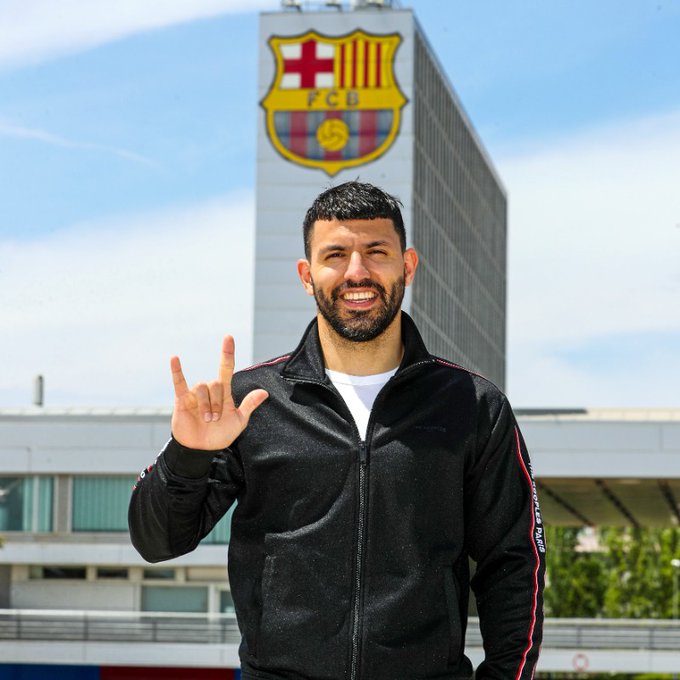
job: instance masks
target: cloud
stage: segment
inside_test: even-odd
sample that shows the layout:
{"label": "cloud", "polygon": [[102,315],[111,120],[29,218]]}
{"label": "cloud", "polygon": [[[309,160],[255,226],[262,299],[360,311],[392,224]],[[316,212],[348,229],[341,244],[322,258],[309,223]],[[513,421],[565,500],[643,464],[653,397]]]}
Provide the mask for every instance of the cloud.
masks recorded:
{"label": "cloud", "polygon": [[[515,406],[601,406],[678,407],[680,316],[677,311],[680,294],[680,217],[676,191],[680,181],[680,116],[679,112],[640,121],[613,125],[555,141],[529,151],[500,158],[497,163],[509,193],[510,219],[508,365],[508,393]],[[250,193],[147,214],[85,224],[33,241],[0,241],[0,290],[3,296],[0,320],[0,354],[4,360],[0,386],[0,407],[29,404],[33,375],[45,374],[47,405],[153,406],[170,404],[168,357],[175,353],[182,357],[189,383],[215,375],[221,335],[229,331],[236,336],[238,366],[250,363],[252,330],[254,201]]]}
{"label": "cloud", "polygon": [[72,140],[41,129],[23,127],[0,119],[0,136],[9,137],[17,139],[25,139],[59,147],[106,153],[150,167],[159,168],[160,163],[127,149]]}
{"label": "cloud", "polygon": [[82,225],[30,242],[0,242],[0,290],[5,291],[0,320],[0,351],[4,366],[0,384],[0,407],[29,406],[33,375],[44,374],[46,385],[46,406],[171,406],[168,357],[180,354],[189,382],[212,379],[216,373],[221,339],[227,331],[236,337],[238,367],[250,363],[253,295],[254,203],[252,195],[241,195],[124,219]]}
{"label": "cloud", "polygon": [[[678,399],[658,384],[670,373],[680,378],[680,354],[655,351],[654,337],[668,337],[680,333],[680,316],[677,312],[680,295],[680,208],[676,197],[680,179],[680,111],[661,116],[602,127],[546,144],[525,154],[506,157],[497,162],[509,192],[510,241],[509,254],[509,386],[515,400],[526,406],[544,402],[549,392],[538,385],[548,385],[555,403],[575,405],[678,405]],[[637,347],[649,350],[632,366],[630,359],[607,363],[602,371],[595,371],[589,356],[601,355],[607,342],[612,350],[634,338],[648,338]]]}
{"label": "cloud", "polygon": [[278,8],[278,3],[273,0],[121,0],[105,3],[83,0],[4,0],[0,7],[0,69],[39,61],[88,49],[141,32],[220,15]]}

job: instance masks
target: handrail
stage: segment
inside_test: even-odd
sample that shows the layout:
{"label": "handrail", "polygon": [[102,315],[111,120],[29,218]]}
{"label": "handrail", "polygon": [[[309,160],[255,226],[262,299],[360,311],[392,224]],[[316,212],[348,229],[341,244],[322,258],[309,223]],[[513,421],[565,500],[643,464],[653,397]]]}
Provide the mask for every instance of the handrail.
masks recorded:
{"label": "handrail", "polygon": [[0,640],[82,641],[168,643],[239,644],[240,635],[235,615],[208,614],[164,613],[73,610],[0,610]]}
{"label": "handrail", "polygon": [[[665,619],[565,619],[549,618],[544,622],[542,649],[619,650],[661,650],[680,651],[680,621]],[[467,645],[473,647],[481,646],[481,635],[476,624],[478,620],[472,620],[467,637]]]}
{"label": "handrail", "polygon": [[[233,614],[218,614],[116,611],[0,609],[0,640],[131,642],[211,644],[239,644],[240,636],[236,618]],[[543,648],[568,649],[659,650],[680,651],[680,621],[669,620],[595,619],[550,619],[545,620]],[[481,647],[481,637],[477,619],[470,619],[467,636],[467,648]]]}

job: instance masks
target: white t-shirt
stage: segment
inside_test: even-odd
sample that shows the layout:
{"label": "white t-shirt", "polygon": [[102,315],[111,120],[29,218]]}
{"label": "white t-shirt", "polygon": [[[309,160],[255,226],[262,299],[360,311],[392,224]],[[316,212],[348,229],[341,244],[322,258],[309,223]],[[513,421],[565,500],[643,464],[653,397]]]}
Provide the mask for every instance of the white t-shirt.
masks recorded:
{"label": "white t-shirt", "polygon": [[361,437],[365,440],[368,422],[374,401],[381,389],[396,372],[397,368],[387,372],[365,376],[356,376],[326,369],[327,375],[346,403],[354,419]]}

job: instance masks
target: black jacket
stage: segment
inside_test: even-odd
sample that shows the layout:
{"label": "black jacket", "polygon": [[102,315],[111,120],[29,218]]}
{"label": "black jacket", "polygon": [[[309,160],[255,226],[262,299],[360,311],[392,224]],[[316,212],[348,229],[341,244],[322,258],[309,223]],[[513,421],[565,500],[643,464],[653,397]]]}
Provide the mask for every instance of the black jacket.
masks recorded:
{"label": "black jacket", "polygon": [[295,352],[235,374],[233,387],[236,403],[254,387],[266,388],[270,395],[230,450],[216,453],[186,450],[173,440],[136,484],[128,514],[134,547],[150,562],[165,560],[193,550],[236,499],[228,561],[231,590],[243,639],[240,652],[243,679],[334,680],[452,680],[472,677],[471,664],[463,652],[468,606],[468,555],[477,563],[472,581],[485,645],[485,660],[477,670],[476,680],[527,680],[532,678],[541,640],[544,536],[527,452],[506,398],[486,379],[429,354],[409,316],[402,315],[405,355],[398,371],[377,396],[369,422],[366,441],[362,441],[347,407],[326,376],[315,322],[311,324]]}

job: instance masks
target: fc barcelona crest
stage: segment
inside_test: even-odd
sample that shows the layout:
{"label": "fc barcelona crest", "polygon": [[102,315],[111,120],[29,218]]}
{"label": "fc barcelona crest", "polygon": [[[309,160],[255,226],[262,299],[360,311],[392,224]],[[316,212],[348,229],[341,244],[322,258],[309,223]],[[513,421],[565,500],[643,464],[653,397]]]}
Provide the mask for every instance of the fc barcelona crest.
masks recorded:
{"label": "fc barcelona crest", "polygon": [[343,169],[364,164],[381,156],[393,143],[399,130],[402,108],[407,100],[396,82],[393,69],[395,53],[401,41],[399,34],[377,35],[358,30],[341,37],[330,37],[311,31],[292,37],[271,37],[269,43],[276,59],[276,72],[272,86],[261,103],[266,112],[267,132],[274,146],[283,157],[297,164],[320,169],[333,176]]}

